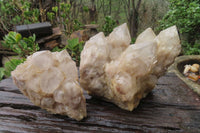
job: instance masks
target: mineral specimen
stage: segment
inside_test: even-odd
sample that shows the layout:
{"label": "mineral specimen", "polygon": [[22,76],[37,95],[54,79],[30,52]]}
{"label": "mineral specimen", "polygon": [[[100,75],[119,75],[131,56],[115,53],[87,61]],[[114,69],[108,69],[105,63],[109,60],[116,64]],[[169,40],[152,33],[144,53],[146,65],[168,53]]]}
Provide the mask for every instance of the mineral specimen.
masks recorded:
{"label": "mineral specimen", "polygon": [[123,109],[131,111],[138,106],[140,100],[148,94],[155,86],[159,77],[163,75],[166,71],[168,66],[173,63],[175,57],[179,54],[181,49],[180,42],[177,30],[175,26],[169,28],[163,31],[162,30],[157,37],[151,28],[149,28],[139,35],[137,39],[135,44],[130,45],[130,36],[126,23],[114,29],[113,32],[106,38],[103,33],[99,33],[86,42],[85,46],[81,54],[80,71],[80,83],[83,88],[87,90],[89,94],[100,97],[106,100],[114,103]]}
{"label": "mineral specimen", "polygon": [[13,78],[14,82],[24,95],[26,95],[34,104],[55,114],[63,114],[75,119],[80,120],[86,117],[86,106],[85,99],[83,95],[83,92],[78,82],[78,77],[77,68],[74,62],[69,55],[65,49],[64,51],[58,52],[43,51],[37,52],[27,58],[27,60],[22,64],[21,64],[11,73]]}
{"label": "mineral specimen", "polygon": [[200,78],[200,68],[199,70],[200,66],[199,64],[194,64],[192,65],[187,65],[183,66],[185,67],[183,72],[184,76],[185,76],[189,79],[193,81],[198,81]]}

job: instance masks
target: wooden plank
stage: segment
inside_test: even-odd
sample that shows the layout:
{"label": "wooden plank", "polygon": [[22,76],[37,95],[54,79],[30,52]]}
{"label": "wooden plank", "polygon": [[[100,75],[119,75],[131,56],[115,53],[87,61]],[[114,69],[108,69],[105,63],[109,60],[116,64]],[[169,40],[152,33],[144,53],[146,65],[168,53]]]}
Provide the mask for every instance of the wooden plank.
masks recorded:
{"label": "wooden plank", "polygon": [[142,132],[183,132],[200,132],[200,97],[196,94],[184,83],[178,78],[173,74],[168,74],[160,78],[156,87],[147,97],[143,99],[139,105],[135,110],[131,112],[123,110],[112,104],[89,96],[86,93],[87,105],[87,109],[88,117],[83,120],[78,122],[65,116],[57,115],[53,115],[33,105],[26,97],[22,95],[19,91],[12,83],[12,79],[8,79],[4,80],[0,83],[0,132],[11,132],[20,133],[25,132],[26,133],[38,132],[42,133],[55,132],[106,132],[110,133],[115,132],[135,132],[139,133]]}
{"label": "wooden plank", "polygon": [[19,33],[24,37],[29,37],[31,35],[35,34],[37,38],[37,39],[42,37],[47,36],[52,34],[52,25],[48,22],[45,22],[41,23],[37,23],[25,25],[21,25],[15,26],[15,31]]}
{"label": "wooden plank", "polygon": [[36,41],[39,45],[40,44],[53,40],[56,40],[60,38],[58,37],[60,37],[62,33],[59,27],[55,27],[57,28],[53,28],[53,34],[49,36],[47,36]]}

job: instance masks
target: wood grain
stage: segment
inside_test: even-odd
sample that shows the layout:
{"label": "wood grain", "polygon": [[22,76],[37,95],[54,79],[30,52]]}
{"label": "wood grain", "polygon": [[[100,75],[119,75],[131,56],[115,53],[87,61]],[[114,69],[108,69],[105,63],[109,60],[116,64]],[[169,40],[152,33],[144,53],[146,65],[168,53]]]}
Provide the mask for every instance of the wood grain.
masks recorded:
{"label": "wood grain", "polygon": [[11,133],[31,133],[36,132],[43,133],[47,133],[78,132],[106,132],[110,133],[123,132],[125,133],[134,132],[138,133],[143,132],[148,132],[152,133],[159,132],[187,132],[195,133],[200,132],[200,97],[197,95],[189,88],[178,78],[173,74],[168,74],[160,78],[155,89],[145,98],[141,102],[138,107],[134,111],[130,112],[123,110],[112,104],[89,96],[85,93],[87,100],[87,109],[88,117],[83,120],[78,122],[65,116],[51,114],[33,105],[26,97],[22,95],[19,91],[13,84],[11,78],[3,80],[0,84],[0,132]]}

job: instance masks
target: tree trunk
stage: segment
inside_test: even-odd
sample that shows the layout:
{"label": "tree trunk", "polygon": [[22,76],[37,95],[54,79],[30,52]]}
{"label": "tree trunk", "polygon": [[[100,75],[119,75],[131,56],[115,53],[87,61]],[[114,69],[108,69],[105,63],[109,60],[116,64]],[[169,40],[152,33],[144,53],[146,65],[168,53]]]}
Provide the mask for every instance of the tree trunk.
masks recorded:
{"label": "tree trunk", "polygon": [[130,10],[129,20],[128,24],[129,23],[130,32],[131,36],[131,38],[136,38],[138,30],[138,24],[139,22],[138,21],[139,17],[138,19],[139,15],[139,8],[142,0],[138,0],[137,3],[138,4],[135,4],[135,0],[132,0],[132,10]]}
{"label": "tree trunk", "polygon": [[103,0],[102,5],[103,3],[102,8],[103,6],[103,13],[105,19],[106,13],[105,8],[105,4],[104,0]]}
{"label": "tree trunk", "polygon": [[136,38],[138,30],[138,12],[136,11],[132,11],[130,15],[129,26],[130,30],[131,38]]}
{"label": "tree trunk", "polygon": [[91,0],[92,5],[90,9],[89,10],[89,15],[90,17],[89,22],[91,22],[95,21],[97,17],[97,13],[96,9],[95,0]]}
{"label": "tree trunk", "polygon": [[111,11],[112,5],[111,7],[112,3],[111,0],[109,2],[109,14],[111,17]]}

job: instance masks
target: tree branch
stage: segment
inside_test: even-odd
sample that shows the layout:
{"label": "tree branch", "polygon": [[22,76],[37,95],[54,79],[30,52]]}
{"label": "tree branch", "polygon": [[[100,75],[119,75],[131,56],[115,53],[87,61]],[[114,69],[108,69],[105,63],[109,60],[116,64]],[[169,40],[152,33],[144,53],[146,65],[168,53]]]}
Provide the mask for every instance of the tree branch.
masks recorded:
{"label": "tree branch", "polygon": [[134,11],[136,10],[135,1],[136,0],[132,0],[132,7]]}
{"label": "tree branch", "polygon": [[125,4],[124,5],[125,12],[127,20],[129,21],[130,17],[129,18],[130,14],[130,0],[126,1],[128,0],[123,0]]}
{"label": "tree branch", "polygon": [[143,0],[138,0],[137,6],[136,7],[136,11],[138,11],[141,4],[141,1]]}
{"label": "tree branch", "polygon": [[6,30],[6,32],[10,32],[9,31],[5,25],[4,24],[2,20],[1,21],[1,16],[0,18],[0,22],[3,27],[4,30]]}

